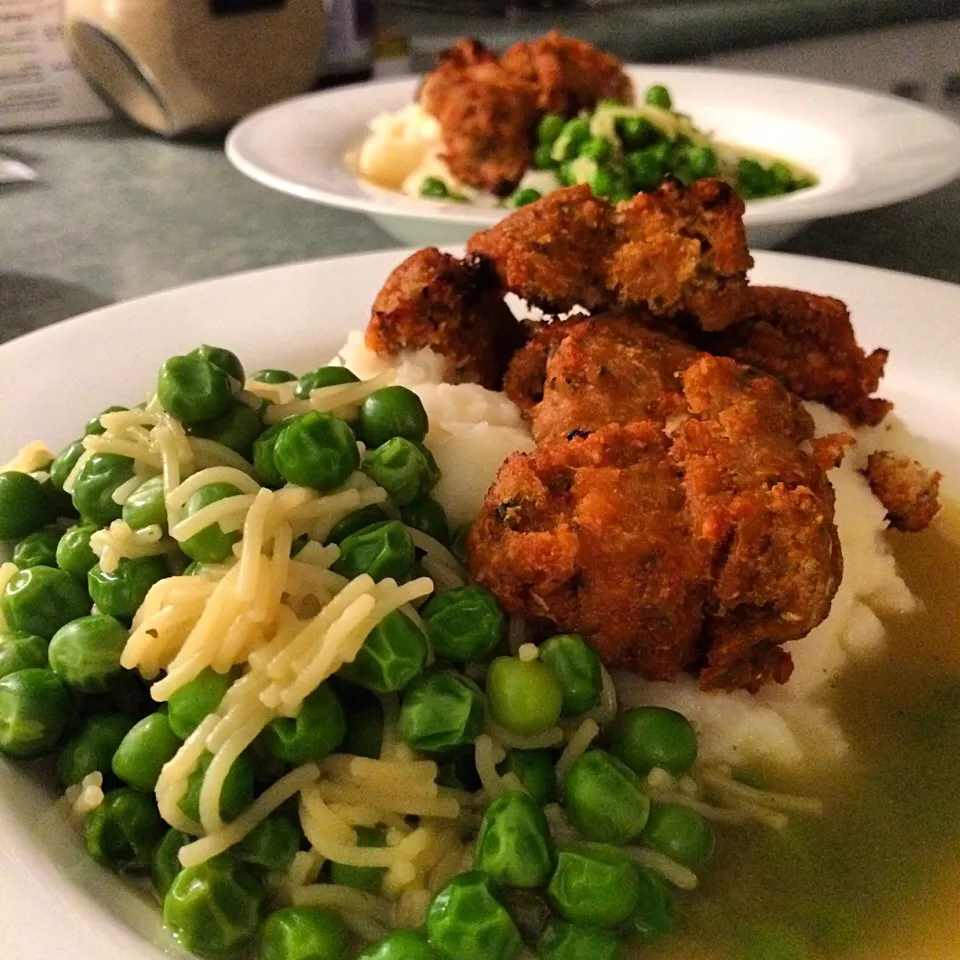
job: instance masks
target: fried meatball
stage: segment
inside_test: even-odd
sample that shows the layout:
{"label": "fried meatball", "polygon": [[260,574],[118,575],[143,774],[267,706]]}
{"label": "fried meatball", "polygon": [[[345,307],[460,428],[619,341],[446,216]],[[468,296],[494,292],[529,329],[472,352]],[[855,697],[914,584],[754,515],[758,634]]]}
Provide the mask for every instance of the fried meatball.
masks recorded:
{"label": "fried meatball", "polygon": [[468,536],[473,578],[491,590],[510,613],[549,620],[560,629],[585,633],[608,664],[625,667],[654,679],[670,679],[694,659],[709,575],[709,556],[694,534],[677,474],[669,459],[667,438],[652,423],[604,427],[588,437],[545,444],[530,454],[514,454],[504,463]]}
{"label": "fried meatball", "polygon": [[701,180],[687,188],[673,182],[614,207],[582,185],[553,192],[470,239],[467,250],[491,261],[506,289],[536,305],[555,312],[568,311],[578,304],[592,311],[601,308],[638,308],[660,317],[690,314],[707,330],[720,329],[743,317],[747,269],[752,265],[742,221],[743,203],[731,188],[718,180]]}
{"label": "fried meatball", "polygon": [[744,688],[754,692],[767,681],[786,682],[793,666],[780,644],[803,637],[826,617],[842,576],[842,555],[834,520],[834,495],[823,469],[798,445],[813,436],[813,423],[801,404],[772,379],[727,359],[703,356],[683,374],[684,392],[692,415],[675,430],[671,455],[682,475],[687,506],[699,535],[711,543],[711,595],[704,612],[704,655],[699,675],[702,688]]}
{"label": "fried meatball", "polygon": [[393,356],[403,350],[430,347],[446,359],[445,379],[453,383],[472,382],[498,390],[511,356],[524,340],[522,328],[502,299],[497,283],[482,264],[463,262],[434,248],[427,248],[412,255],[393,271],[376,298],[365,336],[366,347],[378,353]]}
{"label": "fried meatball", "polygon": [[894,528],[903,531],[921,531],[929,525],[940,509],[939,496],[940,473],[930,471],[914,460],[885,451],[877,451],[869,455],[865,475],[873,492],[887,510],[887,518]]}
{"label": "fried meatball", "polygon": [[750,287],[747,296],[747,318],[702,343],[707,350],[729,356],[778,377],[795,393],[805,399],[820,402],[843,414],[854,424],[878,424],[891,408],[890,402],[871,396],[878,388],[888,353],[880,348],[867,355],[857,343],[847,307],[838,299],[779,287]]}
{"label": "fried meatball", "polygon": [[503,66],[536,90],[536,105],[540,111],[572,116],[585,109],[592,109],[599,101],[607,99],[626,104],[634,101],[633,87],[621,61],[583,41],[563,36],[557,31],[552,31],[544,37],[532,42],[518,42],[508,49],[502,59]]}
{"label": "fried meatball", "polygon": [[420,104],[439,121],[444,149],[443,157],[456,177],[467,185],[503,196],[512,191],[530,165],[537,119],[536,94],[532,86],[503,68],[498,59],[477,40],[462,40],[441,55],[437,67],[424,78],[419,95]]}

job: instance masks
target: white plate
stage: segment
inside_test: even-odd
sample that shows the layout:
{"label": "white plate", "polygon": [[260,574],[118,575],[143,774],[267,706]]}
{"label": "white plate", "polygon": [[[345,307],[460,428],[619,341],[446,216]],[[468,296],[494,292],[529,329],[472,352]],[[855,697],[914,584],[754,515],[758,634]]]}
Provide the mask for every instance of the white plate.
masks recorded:
{"label": "white plate", "polygon": [[[720,139],[785,157],[817,173],[819,185],[781,198],[749,203],[745,217],[752,246],[770,246],[787,238],[813,219],[881,206],[925,193],[953,179],[960,171],[960,128],[947,117],[909,101],[845,87],[753,73],[651,65],[628,67],[637,91],[659,81],[668,86],[679,109],[690,115],[701,129],[714,131]],[[353,86],[289,100],[253,114],[233,129],[226,142],[227,156],[240,171],[270,187],[311,201],[363,212],[404,243],[413,245],[462,243],[473,232],[502,218],[507,211],[412,198],[360,182],[345,162],[346,152],[360,143],[371,118],[413,103],[419,78],[406,79]]]}
{"label": "white plate", "polygon": [[[6,414],[0,421],[0,457],[8,458],[18,446],[38,438],[57,448],[75,438],[90,415],[112,403],[136,403],[149,388],[163,359],[209,341],[234,349],[249,367],[276,366],[302,370],[321,363],[339,349],[348,331],[365,325],[374,294],[405,253],[393,251],[269,269],[202,283],[102,309],[0,346],[0,381]],[[157,960],[172,948],[160,929],[158,909],[90,860],[55,806],[53,793],[21,768],[0,759],[0,956],[46,960]],[[945,471],[949,493],[960,494],[960,388],[956,380],[960,351],[954,323],[960,314],[960,287],[864,267],[762,252],[752,276],[756,282],[786,285],[839,296],[852,307],[860,340],[866,346],[886,345],[893,351],[883,393],[896,401],[898,413],[929,447],[921,453],[926,463]],[[916,335],[917,322],[922,320],[923,338]]]}

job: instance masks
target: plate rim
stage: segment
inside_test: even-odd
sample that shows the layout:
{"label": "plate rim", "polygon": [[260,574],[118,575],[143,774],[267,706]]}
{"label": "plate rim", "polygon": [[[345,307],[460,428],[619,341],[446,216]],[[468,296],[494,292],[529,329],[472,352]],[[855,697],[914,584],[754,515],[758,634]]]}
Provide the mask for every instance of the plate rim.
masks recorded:
{"label": "plate rim", "polygon": [[[767,72],[688,65],[628,63],[624,67],[633,74],[654,72],[669,85],[671,77],[703,77],[707,86],[711,77],[801,91],[808,96],[838,92],[858,99],[864,109],[870,105],[893,107],[899,114],[927,122],[931,131],[937,130],[955,149],[943,149],[944,159],[906,187],[896,189],[897,177],[881,177],[881,183],[889,185],[880,199],[856,193],[842,183],[823,193],[812,191],[747,204],[744,221],[749,226],[796,223],[885,206],[929,193],[960,176],[960,122],[931,107],[890,94],[845,84]],[[441,204],[396,195],[396,206],[362,190],[350,195],[333,186],[316,186],[266,167],[246,155],[245,141],[267,123],[301,109],[355,96],[371,89],[407,91],[410,99],[420,81],[419,75],[396,78],[384,78],[296,96],[260,109],[237,123],[228,133],[224,148],[228,160],[239,172],[262,185],[303,200],[375,216],[482,228],[496,223],[510,212],[470,205]],[[348,141],[358,140],[372,114],[360,126],[338,128]],[[337,170],[359,183],[341,156]]]}

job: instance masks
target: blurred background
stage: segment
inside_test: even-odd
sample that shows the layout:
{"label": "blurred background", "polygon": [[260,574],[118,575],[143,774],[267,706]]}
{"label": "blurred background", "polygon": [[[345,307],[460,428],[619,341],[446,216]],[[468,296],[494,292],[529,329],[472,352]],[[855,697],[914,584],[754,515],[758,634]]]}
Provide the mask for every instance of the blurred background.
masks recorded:
{"label": "blurred background", "polygon": [[[777,73],[848,84],[909,98],[960,119],[960,0],[398,0],[0,0],[0,334],[4,339],[91,306],[235,270],[393,245],[391,239],[364,216],[303,203],[249,182],[229,166],[223,154],[223,133],[237,120],[263,105],[311,90],[422,71],[458,37],[472,34],[498,50],[558,28],[633,62],[694,64]],[[955,183],[932,194],[885,209],[819,221],[786,245],[790,249],[960,280],[956,259],[942,245],[960,214],[960,187]]]}

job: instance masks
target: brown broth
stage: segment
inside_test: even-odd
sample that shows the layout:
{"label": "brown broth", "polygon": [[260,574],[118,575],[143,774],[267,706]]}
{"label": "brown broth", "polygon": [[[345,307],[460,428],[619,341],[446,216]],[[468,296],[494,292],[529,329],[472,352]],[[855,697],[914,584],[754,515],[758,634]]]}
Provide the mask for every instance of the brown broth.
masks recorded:
{"label": "brown broth", "polygon": [[791,817],[791,825],[782,835],[757,827],[720,827],[714,864],[702,873],[701,888],[681,903],[679,931],[656,946],[647,946],[636,956],[689,960],[960,960],[960,617],[960,508],[954,507],[924,534],[891,534],[904,578],[926,606],[920,612],[888,621],[889,642],[881,654],[843,675],[834,691],[836,709],[853,747],[854,762],[815,780],[771,783],[771,787],[815,793],[825,801],[823,818]]}

